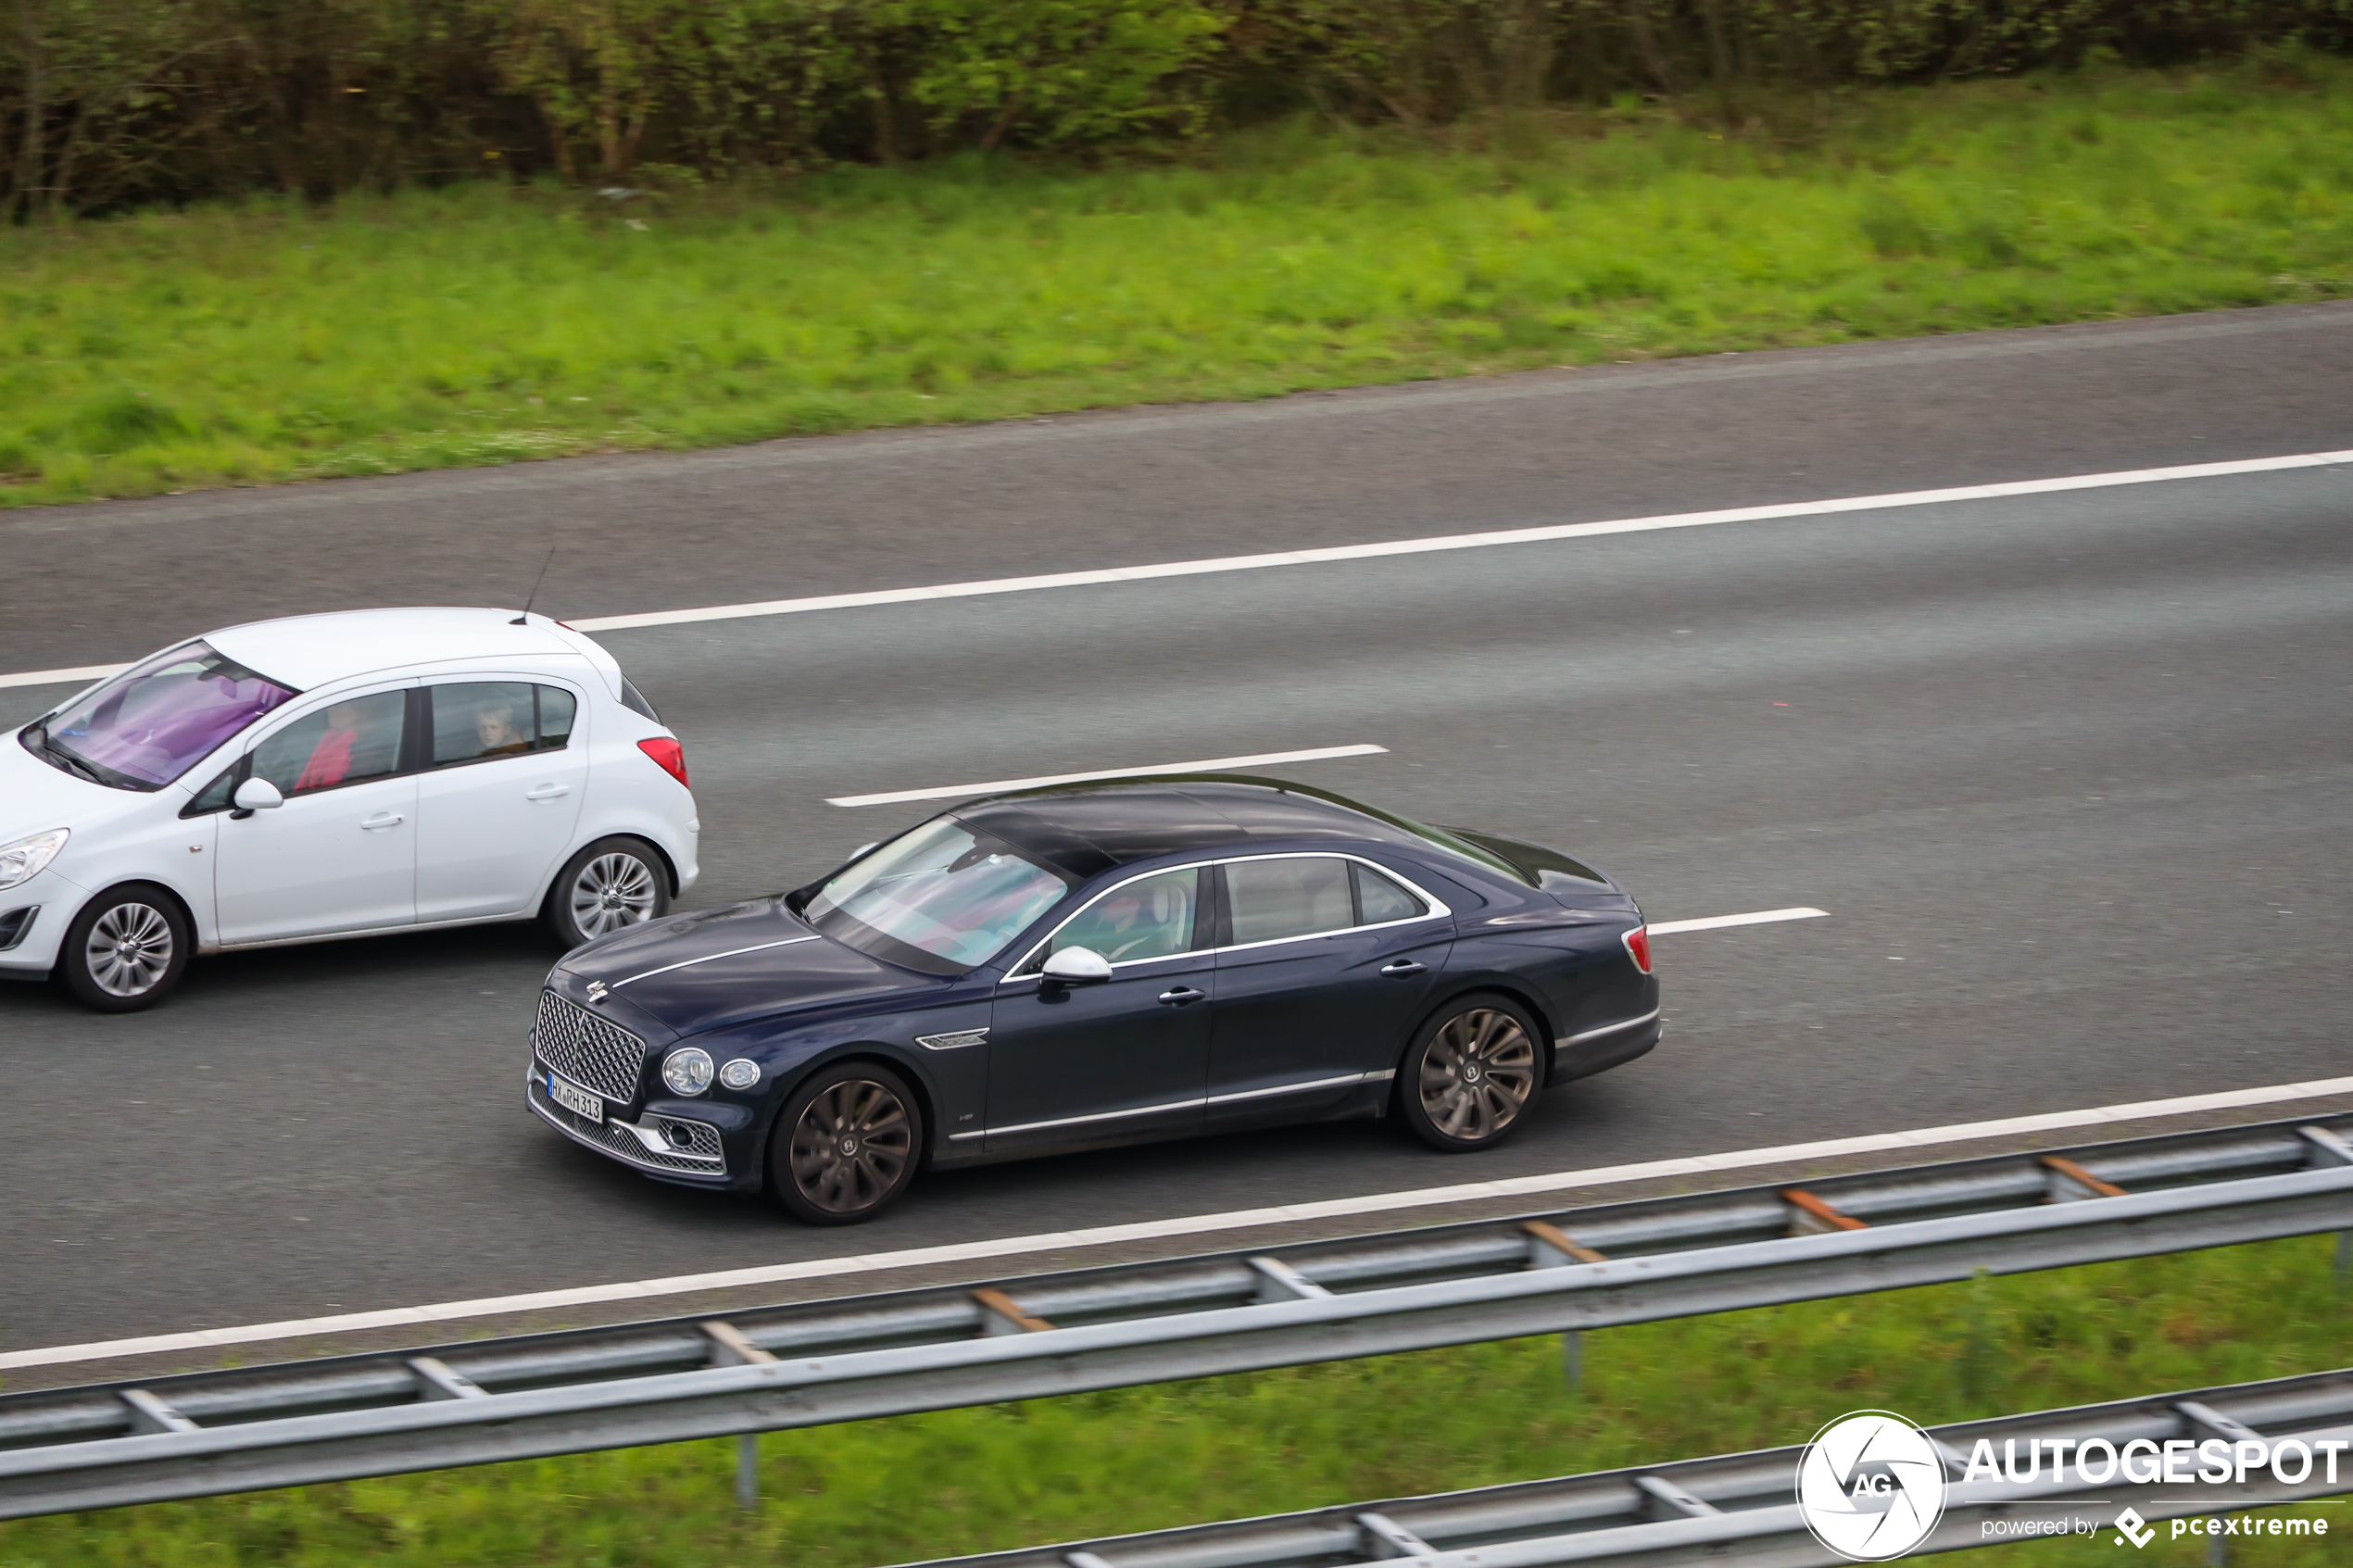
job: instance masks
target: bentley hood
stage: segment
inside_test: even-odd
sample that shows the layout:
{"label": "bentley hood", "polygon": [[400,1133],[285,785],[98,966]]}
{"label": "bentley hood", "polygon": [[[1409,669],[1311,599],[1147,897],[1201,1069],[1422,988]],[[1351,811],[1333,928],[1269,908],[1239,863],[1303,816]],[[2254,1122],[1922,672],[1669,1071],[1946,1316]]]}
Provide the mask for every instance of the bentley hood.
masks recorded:
{"label": "bentley hood", "polygon": [[781,898],[766,898],[650,922],[573,951],[557,968],[592,998],[601,994],[627,1003],[683,1037],[766,1016],[925,989],[934,983],[890,967],[824,936],[784,907]]}

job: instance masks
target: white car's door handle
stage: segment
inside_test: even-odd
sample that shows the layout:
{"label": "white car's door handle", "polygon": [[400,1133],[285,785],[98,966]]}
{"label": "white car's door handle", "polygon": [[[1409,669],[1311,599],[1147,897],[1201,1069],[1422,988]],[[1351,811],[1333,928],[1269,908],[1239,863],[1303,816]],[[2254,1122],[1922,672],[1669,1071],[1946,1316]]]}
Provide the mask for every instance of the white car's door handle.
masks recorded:
{"label": "white car's door handle", "polygon": [[531,801],[539,801],[558,798],[569,793],[569,786],[561,784],[547,784],[535,787],[527,792],[524,798]]}
{"label": "white car's door handle", "polygon": [[386,830],[401,824],[405,819],[402,814],[391,812],[381,812],[360,821],[359,825],[363,830],[371,832]]}

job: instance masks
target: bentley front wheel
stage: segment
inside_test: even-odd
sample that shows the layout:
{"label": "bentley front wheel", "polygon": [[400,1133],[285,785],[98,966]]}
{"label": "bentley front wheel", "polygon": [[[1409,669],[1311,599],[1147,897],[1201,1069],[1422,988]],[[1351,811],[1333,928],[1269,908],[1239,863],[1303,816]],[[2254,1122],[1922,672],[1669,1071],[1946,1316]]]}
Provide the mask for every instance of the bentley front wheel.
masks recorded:
{"label": "bentley front wheel", "polygon": [[922,1115],[915,1098],[898,1075],[876,1063],[854,1061],[821,1071],[794,1093],[780,1112],[772,1142],[771,1181],[777,1201],[800,1219],[823,1226],[853,1223],[872,1218],[895,1201],[912,1182],[923,1149]]}

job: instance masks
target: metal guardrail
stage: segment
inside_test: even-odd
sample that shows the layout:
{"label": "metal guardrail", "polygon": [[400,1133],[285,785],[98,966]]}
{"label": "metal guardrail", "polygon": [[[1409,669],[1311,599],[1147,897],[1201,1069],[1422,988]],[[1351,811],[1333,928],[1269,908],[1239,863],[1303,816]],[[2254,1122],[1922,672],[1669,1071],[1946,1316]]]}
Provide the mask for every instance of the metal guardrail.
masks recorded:
{"label": "metal guardrail", "polygon": [[[1649,1568],[1736,1561],[1744,1568],[1828,1568],[1846,1562],[1809,1536],[1793,1499],[1801,1446],[1433,1496],[1358,1503],[1298,1513],[933,1562],[909,1568],[1528,1568],[1569,1563]],[[2074,1503],[2069,1516],[2114,1536],[2118,1515],[2128,1505],[2145,1521],[2226,1513],[2353,1491],[2353,1466],[2307,1465],[2305,1481],[2290,1486],[2259,1470],[2239,1484],[2187,1485],[2116,1477],[2096,1486],[2051,1481],[1961,1481],[1979,1439],[2025,1448],[2030,1439],[2106,1439],[2120,1451],[2130,1440],[2271,1439],[2353,1443],[2353,1370],[1928,1428],[1948,1455],[1946,1507],[1936,1529],[1912,1551],[1922,1554],[2034,1538],[2018,1526],[2053,1519],[2055,1504]],[[2330,1536],[2353,1531],[2351,1515],[2328,1520]]]}
{"label": "metal guardrail", "polygon": [[1610,1325],[2313,1233],[2353,1229],[2353,1115],[1995,1158],[1235,1253],[843,1298],[729,1314],[725,1321],[681,1319],[0,1397],[0,1518],[786,1428]]}

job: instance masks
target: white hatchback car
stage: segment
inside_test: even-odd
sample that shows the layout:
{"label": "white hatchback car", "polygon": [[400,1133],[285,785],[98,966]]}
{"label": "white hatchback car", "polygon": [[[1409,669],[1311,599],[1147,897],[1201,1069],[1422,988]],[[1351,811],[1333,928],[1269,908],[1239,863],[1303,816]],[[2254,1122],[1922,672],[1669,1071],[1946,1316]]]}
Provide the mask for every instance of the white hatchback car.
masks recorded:
{"label": "white hatchback car", "polygon": [[176,646],[79,695],[0,744],[0,977],[56,975],[86,1005],[115,1012],[152,1006],[179,982],[191,954],[474,922],[540,918],[566,947],[660,915],[696,878],[698,825],[680,744],[600,646],[547,617],[481,608],[404,608],[326,614],[249,623]]}

